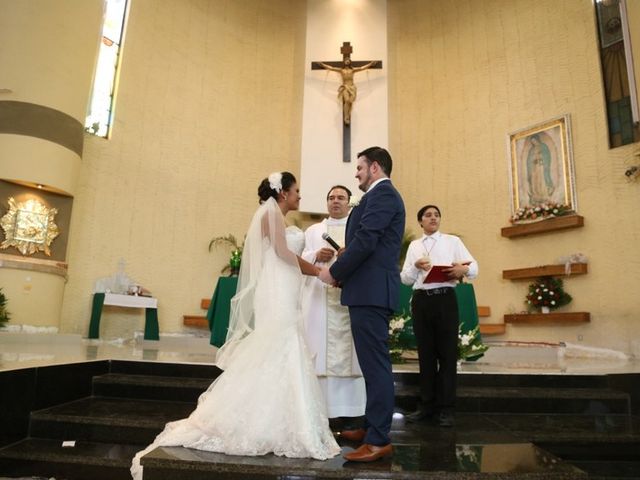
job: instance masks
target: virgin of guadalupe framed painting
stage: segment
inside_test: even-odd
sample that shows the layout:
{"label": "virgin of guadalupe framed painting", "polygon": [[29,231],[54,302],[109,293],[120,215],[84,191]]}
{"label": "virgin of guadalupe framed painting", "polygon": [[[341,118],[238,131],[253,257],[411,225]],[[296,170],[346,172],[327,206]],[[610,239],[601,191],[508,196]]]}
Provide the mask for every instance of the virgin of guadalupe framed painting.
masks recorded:
{"label": "virgin of guadalupe framed painting", "polygon": [[534,208],[552,205],[562,206],[565,211],[576,211],[575,179],[572,155],[569,115],[565,115],[509,134],[510,182],[513,213],[520,209]]}

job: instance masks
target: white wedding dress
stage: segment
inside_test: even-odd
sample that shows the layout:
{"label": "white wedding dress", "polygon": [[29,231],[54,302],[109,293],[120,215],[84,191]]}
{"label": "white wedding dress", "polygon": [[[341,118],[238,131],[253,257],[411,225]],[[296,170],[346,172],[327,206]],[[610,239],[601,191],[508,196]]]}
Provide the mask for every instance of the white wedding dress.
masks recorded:
{"label": "white wedding dress", "polygon": [[[300,300],[302,276],[297,263],[293,269],[291,257],[296,258],[288,248],[286,253],[274,245],[284,237],[283,218],[276,203],[270,199],[258,210],[247,235],[240,274],[238,292],[232,303],[232,312],[227,343],[221,350],[216,362],[224,371],[200,397],[197,408],[188,418],[167,424],[152,444],[135,456],[131,469],[134,480],[142,480],[141,456],[160,446],[179,446],[232,455],[258,456],[269,453],[294,458],[313,458],[323,460],[337,455],[340,450],[329,428],[326,410],[310,356],[304,340]],[[302,231],[289,228],[286,235],[290,249],[300,250],[304,240]],[[264,233],[265,216],[275,223]],[[255,236],[256,228],[263,233]]]}

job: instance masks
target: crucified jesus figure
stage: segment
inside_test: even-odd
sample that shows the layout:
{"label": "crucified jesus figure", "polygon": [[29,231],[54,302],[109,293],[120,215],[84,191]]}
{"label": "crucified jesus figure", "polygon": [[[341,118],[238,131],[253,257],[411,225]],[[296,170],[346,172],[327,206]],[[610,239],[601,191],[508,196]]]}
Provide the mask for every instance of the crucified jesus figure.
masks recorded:
{"label": "crucified jesus figure", "polygon": [[349,125],[351,120],[351,115],[352,107],[357,95],[357,89],[353,79],[355,73],[374,67],[379,61],[372,61],[358,67],[352,67],[350,58],[345,58],[341,67],[335,67],[323,62],[315,62],[327,70],[333,71],[341,74],[342,78],[342,83],[338,90],[338,97],[341,101],[343,106],[343,121],[345,125]]}

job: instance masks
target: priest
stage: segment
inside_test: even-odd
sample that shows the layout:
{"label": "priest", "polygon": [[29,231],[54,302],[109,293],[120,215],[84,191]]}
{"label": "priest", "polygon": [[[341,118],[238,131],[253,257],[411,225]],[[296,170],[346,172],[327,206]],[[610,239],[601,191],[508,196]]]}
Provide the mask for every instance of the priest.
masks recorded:
{"label": "priest", "polygon": [[[365,385],[354,348],[348,309],[340,304],[340,289],[328,286],[316,278],[309,277],[305,286],[303,306],[305,318],[305,329],[306,339],[312,355],[321,388],[325,396],[329,418],[334,419],[333,427],[339,430],[358,428],[357,422],[364,413],[366,402]],[[336,185],[330,189],[327,195],[327,206],[329,217],[321,222],[310,226],[305,233],[305,248],[302,254],[304,259],[319,266],[330,266],[338,255],[335,247],[343,247],[351,193],[347,187]]]}

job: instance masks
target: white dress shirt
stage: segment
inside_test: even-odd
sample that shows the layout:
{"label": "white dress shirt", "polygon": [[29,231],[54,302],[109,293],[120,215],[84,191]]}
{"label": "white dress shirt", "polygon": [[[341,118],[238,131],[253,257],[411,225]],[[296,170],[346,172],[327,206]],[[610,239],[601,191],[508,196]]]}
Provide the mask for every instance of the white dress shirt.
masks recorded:
{"label": "white dress shirt", "polygon": [[437,231],[431,235],[423,234],[421,238],[412,241],[408,248],[401,274],[402,284],[411,285],[414,290],[421,289],[427,290],[445,287],[455,287],[457,280],[440,283],[422,283],[429,272],[415,267],[416,261],[423,257],[428,256],[432,265],[443,265],[450,266],[454,263],[465,263],[470,262],[468,272],[464,275],[471,280],[478,275],[478,264],[458,237]]}

